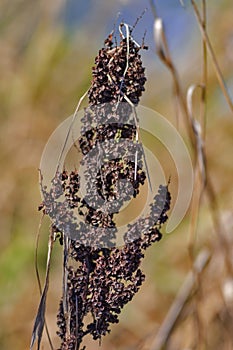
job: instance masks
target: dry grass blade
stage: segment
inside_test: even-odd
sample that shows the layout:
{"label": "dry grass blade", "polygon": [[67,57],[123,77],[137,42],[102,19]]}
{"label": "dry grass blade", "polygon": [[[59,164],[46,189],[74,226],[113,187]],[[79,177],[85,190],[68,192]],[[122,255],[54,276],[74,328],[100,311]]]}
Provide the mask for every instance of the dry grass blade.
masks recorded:
{"label": "dry grass blade", "polygon": [[189,87],[187,94],[187,104],[188,114],[194,137],[195,143],[195,149],[196,160],[194,166],[194,174],[195,186],[194,184],[195,191],[193,195],[191,206],[190,230],[189,247],[189,251],[191,262],[194,260],[194,253],[195,239],[198,219],[201,201],[203,193],[206,183],[206,159],[204,151],[204,144],[202,136],[202,129],[201,125],[198,120],[194,118],[193,105],[193,95],[196,89],[200,88],[202,90],[206,88],[202,85],[198,84],[194,84]]}
{"label": "dry grass blade", "polygon": [[176,324],[178,318],[183,308],[195,285],[196,279],[196,274],[200,274],[207,265],[210,259],[210,252],[207,250],[202,250],[197,257],[194,263],[193,268],[188,274],[170,309],[167,314],[161,326],[151,347],[150,350],[158,350],[162,349],[165,345],[170,335]]}
{"label": "dry grass blade", "polygon": [[190,126],[189,121],[187,116],[188,114],[185,98],[183,93],[178,74],[177,70],[173,62],[170,54],[168,45],[163,25],[162,19],[158,17],[155,17],[154,28],[154,36],[156,47],[156,51],[158,56],[166,67],[168,68],[171,73],[173,80],[173,84],[175,95],[178,101],[180,107],[183,113],[185,125],[192,145],[194,145],[193,135]]}
{"label": "dry grass blade", "polygon": [[49,286],[49,277],[51,261],[52,250],[54,241],[54,236],[52,231],[49,238],[48,247],[47,259],[46,274],[44,288],[41,297],[38,309],[37,314],[34,325],[31,339],[30,350],[32,350],[34,346],[34,345],[37,338],[37,349],[39,350],[40,348],[44,325],[45,325],[45,316],[46,302],[47,294]]}
{"label": "dry grass blade", "polygon": [[[40,232],[41,227],[44,216],[44,214],[43,214],[40,220],[36,237],[36,242],[35,259],[35,268],[37,280],[39,288],[40,294],[42,297],[42,290],[41,281],[39,273],[38,262],[38,248],[39,244]],[[45,328],[49,343],[51,350],[55,350],[54,349],[47,325],[46,320],[45,321]]]}
{"label": "dry grass blade", "polygon": [[[221,71],[218,65],[216,58],[206,31],[206,20],[207,16],[206,1],[202,0],[202,17],[196,6],[195,1],[192,1],[203,36],[203,55],[201,84],[192,85],[188,91],[186,100],[183,93],[176,68],[173,62],[170,54],[162,21],[157,15],[154,5],[152,6],[152,10],[155,16],[154,31],[154,36],[156,45],[157,55],[170,71],[172,75],[175,93],[179,104],[183,112],[190,141],[193,149],[195,174],[195,191],[193,195],[191,208],[190,237],[188,249],[190,254],[191,266],[194,266],[195,253],[194,255],[195,240],[197,229],[197,225],[202,197],[205,191],[207,195],[213,222],[215,230],[219,238],[219,241],[227,268],[229,274],[232,274],[232,266],[229,260],[230,253],[230,249],[226,242],[223,226],[220,217],[216,195],[207,169],[204,143],[205,139],[206,111],[207,66],[207,49],[209,52],[215,68],[219,83],[232,111],[232,103],[224,82]],[[196,305],[194,313],[196,324],[196,346],[206,346],[206,336],[203,332],[202,322],[198,307],[199,299],[199,292],[194,301]],[[172,319],[169,312],[164,322],[165,326],[159,333],[155,341],[153,349],[161,349],[169,336],[172,329]],[[194,115],[192,100],[194,92],[197,88],[201,88],[201,96],[199,114],[198,120]],[[194,267],[192,273],[196,281],[201,282],[200,276]],[[175,317],[174,324],[177,318]]]}
{"label": "dry grass blade", "polygon": [[67,142],[69,138],[72,128],[76,119],[78,111],[79,111],[81,104],[85,98],[88,93],[88,89],[81,97],[78,103],[74,113],[68,130],[66,136],[61,152],[59,157],[57,167],[56,172],[59,173],[60,167],[62,163],[62,158],[64,155],[64,151],[67,144]]}
{"label": "dry grass blade", "polygon": [[152,12],[154,16],[154,18],[157,18],[157,12],[156,7],[153,0],[149,0],[150,5]]}
{"label": "dry grass blade", "polygon": [[[207,13],[206,0],[202,0],[202,17],[194,0],[191,0],[198,22],[200,28],[202,33],[203,39],[203,60],[202,85],[202,92],[201,111],[200,115],[202,123],[203,133],[202,141],[199,141],[200,137],[196,138],[197,146],[197,155],[199,158],[199,164],[202,168],[205,167],[205,180],[207,197],[208,197],[213,224],[221,246],[223,250],[226,261],[227,268],[229,273],[232,274],[232,264],[229,258],[230,254],[229,247],[225,239],[224,226],[220,218],[219,210],[216,196],[214,188],[210,177],[208,171],[205,159],[204,149],[202,145],[204,144],[205,134],[206,114],[205,116],[206,108],[207,66],[207,50],[208,50],[214,65],[215,70],[220,86],[227,101],[232,111],[233,111],[233,105],[231,99],[229,95],[219,66],[213,49],[206,30],[206,23]],[[196,131],[193,128],[195,136],[198,128],[197,126]],[[200,151],[202,147],[202,152],[198,151],[198,148]],[[188,102],[188,103],[190,107],[190,102]],[[189,111],[190,113],[190,109],[188,106]]]}
{"label": "dry grass blade", "polygon": [[230,96],[225,82],[220,68],[215,54],[211,43],[208,35],[206,29],[204,22],[201,17],[201,15],[196,4],[194,0],[191,0],[192,5],[202,34],[204,41],[205,39],[206,46],[209,52],[216,74],[218,81],[224,96],[232,112],[233,112],[233,103]]}
{"label": "dry grass blade", "polygon": [[[206,91],[207,93],[207,84],[208,70],[207,53],[207,49],[205,40],[203,38],[203,44],[202,42],[203,50],[202,48],[203,53],[202,74],[202,87],[203,85],[202,91],[200,109],[200,122],[202,123],[203,135],[203,140],[205,140],[206,128],[206,114],[207,96]],[[202,0],[203,23],[203,28],[205,29],[206,28],[207,18],[207,10],[206,1]]]}
{"label": "dry grass blade", "polygon": [[202,129],[201,125],[197,119],[193,117],[193,105],[192,100],[194,91],[199,87],[202,91],[206,88],[202,85],[200,84],[193,84],[193,85],[189,87],[187,94],[187,104],[188,114],[192,128],[195,139],[196,151],[197,157],[197,161],[200,171],[201,174],[203,187],[205,186],[206,182],[206,164],[204,152],[204,144],[202,134]]}
{"label": "dry grass blade", "polygon": [[[187,106],[190,122],[194,136],[195,142],[195,152],[196,158],[194,166],[195,184],[194,186],[195,190],[193,196],[191,206],[190,217],[190,230],[189,243],[188,247],[190,258],[191,264],[194,260],[194,251],[196,239],[197,231],[197,226],[201,203],[206,183],[206,159],[204,149],[204,143],[202,135],[203,133],[201,125],[198,120],[194,116],[193,100],[193,96],[194,92],[198,89],[205,90],[205,86],[198,84],[194,84],[189,87],[187,94]],[[198,347],[205,343],[205,338],[202,331],[203,327],[201,321],[198,305],[199,301],[199,292],[194,300],[195,304],[194,317],[196,324],[196,335]],[[194,268],[193,273],[199,286],[201,286],[201,277]],[[203,99],[203,95],[202,93],[201,98],[200,106],[202,106]]]}

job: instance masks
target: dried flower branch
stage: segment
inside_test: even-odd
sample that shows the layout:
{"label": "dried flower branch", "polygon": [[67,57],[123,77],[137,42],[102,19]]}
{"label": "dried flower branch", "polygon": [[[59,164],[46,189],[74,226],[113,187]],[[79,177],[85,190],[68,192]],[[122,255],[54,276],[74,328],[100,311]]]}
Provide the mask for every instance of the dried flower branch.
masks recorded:
{"label": "dried flower branch", "polygon": [[[110,331],[110,324],[117,323],[121,310],[133,297],[137,293],[145,278],[140,266],[145,250],[153,243],[160,240],[162,236],[160,228],[167,221],[171,198],[167,185],[160,185],[158,192],[150,206],[150,212],[148,216],[138,219],[134,224],[128,224],[123,239],[125,244],[121,247],[116,246],[118,231],[115,221],[115,217],[125,203],[138,196],[140,189],[149,178],[144,168],[145,158],[142,145],[139,141],[139,129],[136,109],[143,91],[146,78],[139,51],[143,48],[132,37],[132,29],[126,24],[121,24],[119,30],[121,38],[119,45],[114,43],[112,33],[105,41],[105,45],[96,57],[91,86],[88,92],[89,105],[85,110],[82,120],[81,135],[77,141],[83,157],[81,164],[86,167],[84,173],[86,189],[86,194],[83,198],[80,191],[80,175],[77,170],[60,172],[59,165],[50,189],[42,185],[44,201],[40,207],[43,213],[50,216],[52,223],[52,231],[63,245],[63,293],[60,304],[57,319],[59,329],[58,334],[61,339],[60,350],[78,350],[88,334],[95,340],[99,340]],[[36,322],[33,334],[33,344],[37,335],[40,343],[44,320],[43,316],[38,332]],[[77,213],[82,220],[76,221]],[[46,295],[43,302],[44,307]]]}

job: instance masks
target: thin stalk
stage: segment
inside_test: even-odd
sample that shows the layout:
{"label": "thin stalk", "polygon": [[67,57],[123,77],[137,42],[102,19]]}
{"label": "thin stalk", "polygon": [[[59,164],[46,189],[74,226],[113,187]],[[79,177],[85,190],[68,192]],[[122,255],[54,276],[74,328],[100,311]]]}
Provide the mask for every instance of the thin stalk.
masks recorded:
{"label": "thin stalk", "polygon": [[[42,289],[41,280],[39,272],[38,261],[38,250],[39,244],[40,232],[42,224],[43,218],[44,218],[44,214],[43,214],[40,220],[39,227],[38,225],[38,230],[36,236],[36,241],[35,258],[35,268],[38,285],[40,293],[40,296],[42,296]],[[54,349],[50,335],[48,327],[46,320],[45,321],[45,329],[49,344],[51,350],[55,350]]]}
{"label": "thin stalk", "polygon": [[[207,84],[208,70],[207,53],[207,49],[205,41],[203,37],[202,44],[202,53],[203,57],[202,62],[202,79],[201,79],[203,87],[202,92],[201,98],[200,113],[200,119],[202,126],[203,136],[203,140],[205,140],[206,134],[206,117],[207,97]],[[207,13],[206,0],[202,0],[202,8],[203,26],[204,30],[206,30],[207,22]]]}
{"label": "thin stalk", "polygon": [[206,43],[206,46],[212,60],[216,75],[220,86],[224,96],[229,106],[231,111],[233,112],[233,103],[230,96],[226,85],[219,65],[215,54],[208,35],[203,21],[201,17],[201,15],[196,4],[194,0],[190,0],[193,7],[202,35]]}
{"label": "thin stalk", "polygon": [[156,51],[158,56],[163,63],[169,70],[172,76],[174,93],[177,98],[180,107],[183,115],[185,124],[190,141],[193,147],[195,145],[192,131],[188,116],[188,112],[186,104],[185,96],[183,92],[179,77],[178,72],[174,63],[171,56],[168,44],[163,25],[162,21],[163,20],[156,15],[154,25],[154,34],[156,47]]}

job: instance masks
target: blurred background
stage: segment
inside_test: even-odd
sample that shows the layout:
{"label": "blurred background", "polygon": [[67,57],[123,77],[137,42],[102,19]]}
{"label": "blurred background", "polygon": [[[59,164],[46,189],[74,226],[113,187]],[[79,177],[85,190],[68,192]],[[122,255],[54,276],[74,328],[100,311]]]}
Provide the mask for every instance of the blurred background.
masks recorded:
{"label": "blurred background", "polygon": [[[18,0],[12,1],[1,0],[0,5],[0,164],[0,334],[0,350],[24,350],[29,348],[31,332],[39,301],[39,294],[34,265],[36,235],[41,216],[36,210],[41,201],[38,181],[40,160],[43,149],[50,135],[63,120],[73,113],[79,99],[90,85],[91,71],[94,59],[115,22],[121,20],[133,25],[144,9],[149,8],[135,28],[134,38],[140,43],[146,29],[145,43],[150,50],[141,52],[147,75],[146,91],[140,101],[143,105],[156,110],[167,118],[172,124],[176,125],[176,115],[172,93],[172,79],[166,68],[156,56],[153,35],[153,17],[148,0],[72,0],[40,1]],[[217,82],[212,63],[208,57],[208,79],[206,137],[205,147],[210,178],[217,196],[222,227],[224,231],[224,239],[218,236],[211,218],[211,211],[207,200],[204,195],[201,205],[194,250],[197,255],[205,246],[210,250],[211,260],[199,280],[197,297],[190,297],[179,318],[167,344],[167,349],[233,349],[233,283],[229,265],[232,255],[232,230],[233,226],[232,199],[233,161],[232,157],[233,141],[233,122],[232,115]],[[102,340],[101,349],[149,349],[192,264],[188,251],[190,224],[190,211],[173,234],[163,236],[163,240],[149,249],[143,263],[146,281],[132,302],[127,305],[120,315],[120,323],[112,327],[112,332]],[[163,18],[167,37],[172,56],[178,70],[184,91],[192,84],[199,82],[201,77],[202,49],[201,36],[190,1],[185,0],[183,8],[178,0],[156,0],[158,15]],[[207,19],[209,35],[231,95],[233,96],[233,0],[207,1],[208,14]],[[57,243],[52,260],[51,280],[47,308],[47,322],[56,349],[60,346],[56,334],[56,315],[61,294],[61,248]],[[45,273],[49,222],[46,218],[42,223],[39,251],[39,264],[42,280]],[[181,123],[180,131],[188,145],[188,138]],[[50,349],[44,334],[43,349]],[[97,345],[90,342],[87,349],[96,349]],[[228,251],[220,243],[227,240]]]}

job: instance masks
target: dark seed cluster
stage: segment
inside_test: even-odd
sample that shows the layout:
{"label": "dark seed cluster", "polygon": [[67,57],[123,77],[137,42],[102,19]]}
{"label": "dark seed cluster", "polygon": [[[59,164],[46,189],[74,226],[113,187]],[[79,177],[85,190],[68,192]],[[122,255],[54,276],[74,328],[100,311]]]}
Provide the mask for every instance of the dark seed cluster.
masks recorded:
{"label": "dark seed cluster", "polygon": [[[114,46],[111,34],[105,42],[105,47],[100,50],[98,55],[95,60],[95,66],[92,72],[93,76],[92,83],[89,93],[89,101],[91,105],[95,105],[99,103],[108,103],[114,101],[124,101],[124,96],[125,94],[134,105],[138,104],[141,95],[144,90],[144,85],[146,80],[144,72],[145,70],[143,66],[139,52],[140,48],[136,46],[132,38],[130,36],[128,46],[127,43],[127,38],[122,39],[119,46]],[[128,70],[125,72],[127,61],[128,57]]]}
{"label": "dark seed cluster", "polygon": [[[171,198],[167,186],[161,186],[151,205],[149,215],[145,218],[140,218],[136,223],[128,225],[124,238],[124,245],[120,248],[115,246],[118,232],[115,222],[115,217],[125,203],[138,195],[146,180],[146,176],[142,146],[137,140],[137,119],[135,108],[143,91],[146,79],[139,52],[140,48],[129,35],[128,39],[123,37],[119,45],[113,43],[112,36],[108,37],[96,58],[91,87],[89,91],[89,105],[85,110],[82,120],[81,136],[78,141],[83,157],[81,164],[84,170],[86,189],[84,198],[80,192],[80,176],[77,169],[69,173],[65,170],[54,177],[50,190],[43,188],[44,201],[40,207],[52,220],[52,227],[59,235],[60,242],[64,244],[64,262],[63,293],[57,318],[58,334],[61,339],[60,350],[78,350],[86,335],[91,335],[96,340],[110,332],[110,325],[119,321],[118,317],[123,307],[131,300],[142,284],[145,278],[140,266],[145,251],[152,243],[161,239],[160,228],[167,219]],[[82,220],[77,220],[78,215]]]}
{"label": "dark seed cluster", "polygon": [[[76,340],[80,345],[85,335],[91,334],[94,339],[99,339],[110,331],[110,324],[119,322],[118,316],[123,308],[133,297],[143,283],[145,276],[139,267],[144,256],[144,251],[154,242],[160,240],[162,236],[159,230],[166,217],[166,213],[170,206],[170,194],[166,186],[160,186],[159,194],[156,196],[154,205],[159,207],[161,203],[161,196],[165,195],[165,201],[162,208],[160,206],[161,211],[157,210],[156,221],[151,220],[150,216],[136,225],[130,227],[125,239],[126,244],[121,248],[114,247],[110,248],[94,249],[82,246],[77,242],[71,240],[69,249],[70,255],[79,265],[79,269],[74,269],[72,265],[68,267],[68,301],[70,306],[70,328],[69,332],[70,336],[76,334]],[[62,302],[61,301],[58,316],[59,333],[63,342],[61,348],[62,350],[67,349],[71,339],[67,336],[65,316]],[[139,235],[137,230],[141,230],[145,229],[145,235]],[[92,322],[88,321],[87,315],[92,315]]]}

